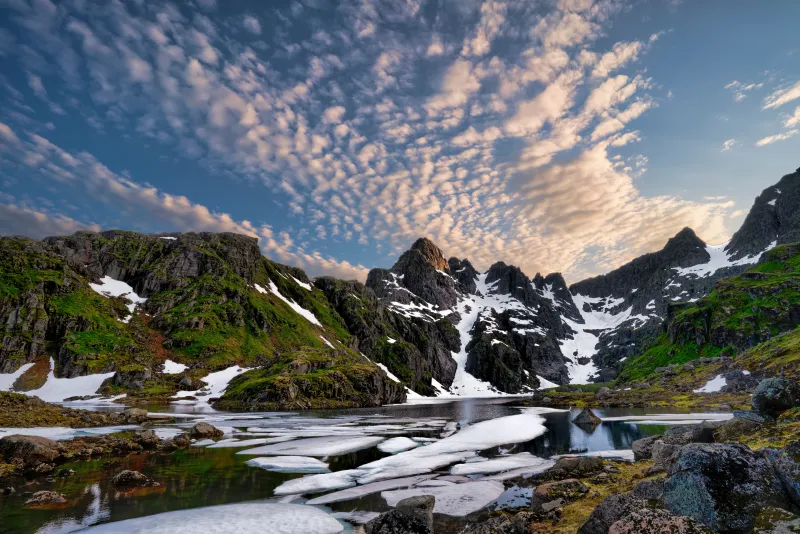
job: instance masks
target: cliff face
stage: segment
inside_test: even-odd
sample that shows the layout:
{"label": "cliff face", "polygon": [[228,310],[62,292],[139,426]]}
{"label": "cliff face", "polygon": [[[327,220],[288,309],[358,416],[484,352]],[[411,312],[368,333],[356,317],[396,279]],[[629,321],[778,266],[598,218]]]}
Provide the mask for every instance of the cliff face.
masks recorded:
{"label": "cliff face", "polygon": [[[21,238],[0,238],[0,318],[5,326],[0,356],[0,370],[8,374],[28,362],[53,360],[58,378],[100,373],[116,373],[104,388],[116,391],[173,393],[180,386],[178,380],[161,372],[167,358],[187,366],[184,384],[191,390],[206,373],[235,365],[266,368],[277,378],[286,372],[274,363],[287,351],[316,350],[319,367],[307,370],[309,382],[335,366],[340,373],[357,364],[359,383],[374,385],[363,398],[335,398],[342,391],[319,389],[326,402],[348,406],[403,401],[406,392],[351,346],[357,343],[336,311],[302,271],[272,262],[262,256],[254,238],[232,234],[201,234],[145,235],[132,232],[112,231],[51,238],[39,242]],[[305,397],[309,405],[323,401]],[[323,364],[328,353],[330,366]],[[124,294],[117,296],[120,283]]]}

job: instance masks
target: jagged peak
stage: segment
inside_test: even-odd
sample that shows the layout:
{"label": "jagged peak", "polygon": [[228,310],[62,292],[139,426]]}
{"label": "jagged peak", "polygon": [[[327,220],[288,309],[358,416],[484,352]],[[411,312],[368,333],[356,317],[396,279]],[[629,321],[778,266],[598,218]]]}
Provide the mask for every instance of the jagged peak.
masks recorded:
{"label": "jagged peak", "polygon": [[426,237],[421,237],[415,241],[409,250],[402,254],[397,263],[393,266],[393,270],[397,267],[407,264],[410,259],[418,255],[427,263],[431,265],[436,269],[446,272],[449,270],[449,265],[442,250]]}

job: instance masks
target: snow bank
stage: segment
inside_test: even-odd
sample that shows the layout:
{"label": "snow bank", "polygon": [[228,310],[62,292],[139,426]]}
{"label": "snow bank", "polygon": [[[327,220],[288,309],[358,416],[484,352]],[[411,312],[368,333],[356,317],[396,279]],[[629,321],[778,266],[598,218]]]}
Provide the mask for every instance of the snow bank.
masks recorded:
{"label": "snow bank", "polygon": [[123,532],[130,534],[193,534],[200,532],[211,534],[236,532],[238,534],[260,534],[267,531],[271,534],[335,534],[343,531],[344,527],[338,521],[321,510],[310,506],[259,502],[252,502],[199,508],[169,512],[104,524],[88,528],[84,532],[117,534]]}
{"label": "snow bank", "polygon": [[686,268],[672,268],[681,276],[690,276],[698,278],[702,278],[707,277],[719,270],[728,267],[747,265],[757,263],[763,254],[776,246],[778,242],[773,242],[762,252],[753,256],[749,256],[736,260],[732,260],[729,253],[725,250],[729,243],[716,246],[707,246],[706,249],[710,257],[707,263],[701,264]]}
{"label": "snow bank", "polygon": [[727,384],[727,379],[721,374],[715,377],[709,381],[701,388],[693,391],[696,393],[715,393],[720,392],[722,388]]}
{"label": "snow bank", "polygon": [[70,397],[91,395],[95,394],[105,380],[112,377],[115,372],[95,374],[70,378],[56,378],[54,373],[55,365],[54,361],[51,357],[50,362],[50,370],[45,384],[38,389],[22,392],[20,392],[30,396],[36,396],[47,402],[63,402],[63,400]]}
{"label": "snow bank", "polygon": [[0,391],[9,391],[18,378],[34,365],[33,363],[26,363],[14,372],[10,373],[0,373]]}
{"label": "snow bank", "polygon": [[189,367],[184,364],[178,363],[168,359],[164,363],[164,367],[162,372],[165,374],[178,374],[183,372]]}
{"label": "snow bank", "polygon": [[[136,294],[131,286],[124,282],[116,280],[108,276],[104,276],[99,284],[89,283],[90,287],[96,292],[106,297],[113,297],[124,296],[132,302],[126,306],[132,315],[137,305],[146,302],[147,299],[140,297]],[[130,315],[122,321],[127,323],[130,319]]]}

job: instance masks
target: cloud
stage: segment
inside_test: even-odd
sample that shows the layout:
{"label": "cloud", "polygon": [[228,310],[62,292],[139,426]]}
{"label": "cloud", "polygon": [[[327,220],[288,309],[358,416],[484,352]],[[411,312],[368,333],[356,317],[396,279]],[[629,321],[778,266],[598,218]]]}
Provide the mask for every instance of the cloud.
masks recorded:
{"label": "cloud", "polygon": [[784,133],[768,136],[758,140],[755,145],[759,147],[765,146],[770,144],[788,139],[800,133],[800,130],[794,129]]}
{"label": "cloud", "polygon": [[245,29],[252,33],[256,35],[260,35],[262,30],[261,25],[258,19],[250,15],[246,15],[243,20],[243,25]]}
{"label": "cloud", "polygon": [[429,114],[435,114],[446,109],[462,106],[466,104],[470,96],[480,89],[481,72],[475,68],[469,60],[458,58],[449,68],[443,76],[439,93],[432,97],[426,102],[425,107]]}
{"label": "cloud", "polygon": [[737,142],[735,139],[729,139],[724,142],[722,147],[721,152],[725,152],[731,150]]}
{"label": "cloud", "polygon": [[791,128],[795,126],[800,125],[800,105],[795,110],[793,115],[786,118],[783,124],[787,128]]}
{"label": "cloud", "polygon": [[0,234],[11,235],[23,235],[34,238],[41,238],[49,236],[71,234],[79,230],[99,231],[99,225],[82,223],[62,214],[54,214],[11,203],[0,203]]}
{"label": "cloud", "polygon": [[580,71],[570,71],[563,74],[531,100],[521,103],[518,108],[516,114],[505,123],[506,130],[513,135],[525,135],[538,132],[546,123],[555,121],[564,115],[573,104],[574,94],[576,87],[576,83],[582,76]]}
{"label": "cloud", "polygon": [[615,44],[612,50],[603,54],[598,61],[592,73],[592,77],[599,78],[603,78],[628,63],[636,60],[643,49],[643,43],[636,41],[632,42],[620,42]]}
{"label": "cloud", "polygon": [[779,107],[799,98],[800,98],[800,80],[793,85],[793,86],[775,91],[766,97],[763,104],[762,109],[774,109]]}

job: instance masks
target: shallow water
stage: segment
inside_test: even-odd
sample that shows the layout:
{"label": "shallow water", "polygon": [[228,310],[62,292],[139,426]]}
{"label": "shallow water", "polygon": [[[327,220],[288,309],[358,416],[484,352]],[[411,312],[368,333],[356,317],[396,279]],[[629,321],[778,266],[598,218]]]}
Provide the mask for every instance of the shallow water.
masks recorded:
{"label": "shallow water", "polygon": [[[242,449],[192,447],[169,455],[136,454],[118,461],[106,459],[65,465],[60,468],[76,470],[76,475],[67,479],[36,477],[16,484],[17,496],[0,497],[0,532],[70,532],[95,523],[121,520],[175,510],[255,500],[275,500],[273,490],[283,482],[305,475],[271,472],[245,464],[250,457],[235,454]],[[579,427],[570,422],[579,410],[542,414],[547,432],[531,441],[492,448],[479,453],[485,457],[528,452],[536,456],[546,457],[573,452],[588,452],[630,448],[633,441],[649,434],[663,431],[663,427],[616,421],[603,423],[592,430]],[[299,414],[273,415],[272,424],[294,421],[310,428],[335,417],[338,423],[361,417],[360,423],[387,423],[387,418],[436,419],[459,422],[462,427],[489,419],[520,414],[513,399],[481,399],[351,410],[310,411]],[[159,487],[118,492],[111,483],[111,477],[124,468],[141,471],[160,483]],[[352,453],[327,458],[331,472],[350,469],[389,455],[372,447]],[[389,509],[379,492],[359,499],[334,503],[323,509],[341,512],[362,511],[382,512]],[[54,490],[65,494],[70,502],[54,509],[25,509],[22,505],[26,497],[23,492]],[[465,519],[436,515],[436,533],[454,532],[481,512]],[[597,409],[599,417],[611,417],[665,413],[656,409]],[[220,426],[258,426],[253,420],[211,422]],[[404,433],[410,437],[438,437],[440,430],[423,430]],[[516,495],[504,495],[500,501],[525,502]],[[173,407],[168,410],[188,411],[186,406]],[[293,503],[303,503],[307,499],[297,498]],[[447,467],[436,471],[446,473]],[[379,416],[371,421],[368,416]]]}

